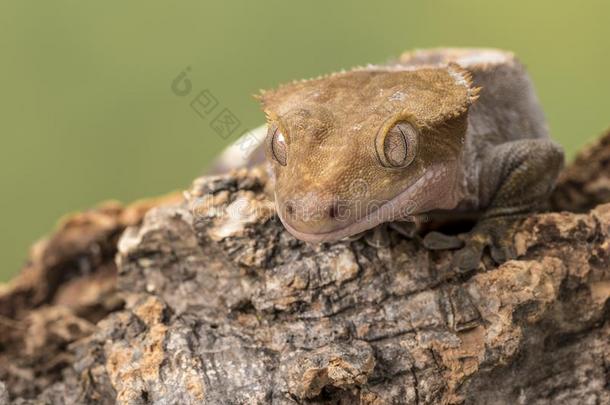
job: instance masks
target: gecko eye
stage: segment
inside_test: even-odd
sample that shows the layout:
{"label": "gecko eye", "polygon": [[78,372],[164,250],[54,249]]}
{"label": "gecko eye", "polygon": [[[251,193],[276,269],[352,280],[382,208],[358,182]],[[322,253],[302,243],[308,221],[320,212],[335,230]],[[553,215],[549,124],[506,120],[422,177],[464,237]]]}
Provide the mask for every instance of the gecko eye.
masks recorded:
{"label": "gecko eye", "polygon": [[282,133],[280,129],[276,129],[273,134],[271,138],[270,147],[273,157],[281,166],[286,166],[287,162],[287,150],[288,148],[284,134]]}
{"label": "gecko eye", "polygon": [[416,129],[410,124],[406,122],[400,122],[391,127],[388,132],[377,137],[376,142],[376,149],[379,160],[383,166],[391,168],[402,168],[407,166],[414,160],[417,150],[417,142],[418,138]]}

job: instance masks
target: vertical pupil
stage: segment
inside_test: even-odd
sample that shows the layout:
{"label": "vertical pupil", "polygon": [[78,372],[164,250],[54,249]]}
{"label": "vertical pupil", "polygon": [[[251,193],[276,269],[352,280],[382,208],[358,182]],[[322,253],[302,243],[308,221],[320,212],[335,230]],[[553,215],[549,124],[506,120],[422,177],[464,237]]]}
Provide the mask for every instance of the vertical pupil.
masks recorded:
{"label": "vertical pupil", "polygon": [[386,156],[390,163],[394,166],[401,166],[405,161],[407,157],[407,145],[405,137],[401,130],[397,125],[387,134],[384,144],[384,151]]}

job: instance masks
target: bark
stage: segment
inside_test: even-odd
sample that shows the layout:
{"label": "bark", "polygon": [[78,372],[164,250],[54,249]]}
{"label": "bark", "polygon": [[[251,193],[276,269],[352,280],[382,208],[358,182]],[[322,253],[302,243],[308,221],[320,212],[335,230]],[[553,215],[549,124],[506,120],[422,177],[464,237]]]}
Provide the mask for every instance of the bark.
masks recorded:
{"label": "bark", "polygon": [[610,403],[610,203],[610,135],[606,135],[567,168],[551,201],[557,212],[533,215],[522,223],[515,235],[519,258],[498,266],[485,256],[476,271],[458,274],[450,265],[453,252],[426,252],[419,239],[409,240],[392,232],[388,247],[374,248],[362,240],[315,246],[298,242],[282,228],[265,193],[266,177],[261,169],[244,170],[224,176],[198,178],[181,202],[175,196],[125,207],[110,204],[66,220],[53,236],[33,247],[30,262],[13,282],[0,290],[0,403],[31,404],[119,403],[128,404],[341,404],[501,404]]}

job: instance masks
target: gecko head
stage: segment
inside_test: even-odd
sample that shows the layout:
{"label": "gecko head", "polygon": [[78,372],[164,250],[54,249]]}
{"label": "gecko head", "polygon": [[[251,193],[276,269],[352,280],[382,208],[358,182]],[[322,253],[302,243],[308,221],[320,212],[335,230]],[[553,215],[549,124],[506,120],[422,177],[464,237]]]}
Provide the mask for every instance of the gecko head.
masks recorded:
{"label": "gecko head", "polygon": [[443,194],[455,187],[457,166],[464,147],[468,107],[477,98],[478,88],[473,88],[470,74],[456,64],[443,66],[412,69],[402,66],[381,68],[371,67],[288,84],[260,95],[268,123],[266,149],[275,182],[276,207],[280,218],[289,232],[299,239],[310,242],[334,241],[362,232],[379,224],[439,208],[453,208],[455,201],[443,201]]}

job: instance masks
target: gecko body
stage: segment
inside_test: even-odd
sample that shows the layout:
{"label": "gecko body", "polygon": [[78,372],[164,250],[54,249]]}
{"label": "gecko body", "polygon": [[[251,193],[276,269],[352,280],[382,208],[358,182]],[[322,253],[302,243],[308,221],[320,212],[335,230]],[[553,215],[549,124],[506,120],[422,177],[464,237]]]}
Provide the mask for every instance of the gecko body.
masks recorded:
{"label": "gecko body", "polygon": [[362,233],[381,224],[413,218],[432,212],[476,212],[480,218],[473,230],[459,237],[432,232],[423,241],[431,249],[460,249],[455,256],[456,264],[465,270],[476,267],[485,248],[489,247],[495,260],[501,262],[514,256],[511,238],[512,226],[520,215],[540,208],[547,198],[563,165],[563,150],[550,139],[542,110],[527,72],[512,53],[493,49],[435,49],[409,52],[388,65],[372,65],[308,80],[293,82],[263,93],[259,96],[267,119],[267,134],[261,147],[265,149],[274,183],[276,208],[285,228],[297,238],[309,242],[331,242]]}

